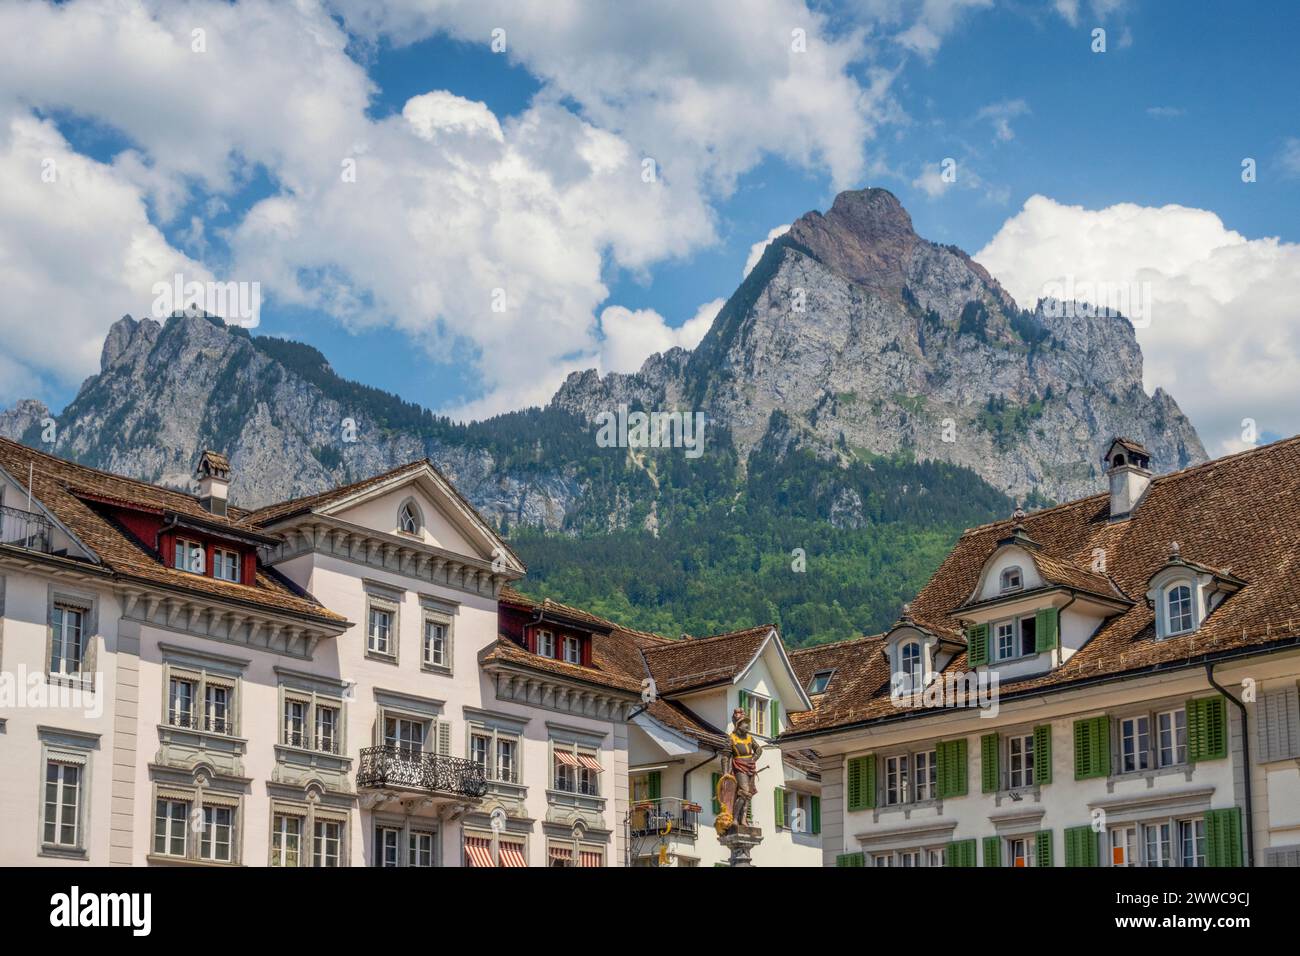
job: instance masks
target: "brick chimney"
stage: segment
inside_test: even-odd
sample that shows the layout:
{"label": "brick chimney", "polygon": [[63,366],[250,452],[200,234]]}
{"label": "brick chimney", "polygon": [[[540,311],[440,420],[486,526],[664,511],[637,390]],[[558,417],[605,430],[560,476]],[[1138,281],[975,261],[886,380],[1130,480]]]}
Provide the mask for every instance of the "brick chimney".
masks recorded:
{"label": "brick chimney", "polygon": [[1102,460],[1108,475],[1110,495],[1110,520],[1122,520],[1128,517],[1138,506],[1152,479],[1152,473],[1149,469],[1150,453],[1140,442],[1122,437],[1115,437]]}
{"label": "brick chimney", "polygon": [[227,515],[228,495],[230,479],[230,466],[227,456],[211,450],[205,450],[200,457],[195,474],[199,487],[198,495],[202,506],[211,513],[223,517]]}

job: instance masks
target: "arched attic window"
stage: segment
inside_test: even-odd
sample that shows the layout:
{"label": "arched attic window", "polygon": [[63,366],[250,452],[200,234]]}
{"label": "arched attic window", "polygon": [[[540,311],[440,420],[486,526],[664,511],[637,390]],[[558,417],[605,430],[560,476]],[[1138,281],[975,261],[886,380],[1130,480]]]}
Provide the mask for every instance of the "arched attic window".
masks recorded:
{"label": "arched attic window", "polygon": [[1168,631],[1170,635],[1185,633],[1192,630],[1195,622],[1191,587],[1185,583],[1177,583],[1166,589],[1166,610]]}
{"label": "arched attic window", "polygon": [[900,668],[904,690],[918,690],[922,686],[923,680],[922,652],[920,642],[914,640],[905,642],[900,648]]}
{"label": "arched attic window", "polygon": [[422,524],[419,512],[413,501],[408,500],[399,507],[398,524],[398,529],[404,533],[415,535],[419,533]]}
{"label": "arched attic window", "polygon": [[1004,593],[1021,589],[1023,585],[1023,577],[1021,568],[1017,566],[1006,567],[1001,573],[1000,578],[1000,591]]}

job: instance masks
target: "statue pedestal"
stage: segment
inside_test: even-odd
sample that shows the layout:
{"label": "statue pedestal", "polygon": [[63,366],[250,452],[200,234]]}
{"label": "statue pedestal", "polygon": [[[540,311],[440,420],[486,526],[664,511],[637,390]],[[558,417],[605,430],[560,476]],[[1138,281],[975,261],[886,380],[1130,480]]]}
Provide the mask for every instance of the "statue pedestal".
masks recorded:
{"label": "statue pedestal", "polygon": [[752,849],[762,842],[762,837],[759,831],[748,828],[743,828],[751,832],[735,830],[719,838],[719,844],[728,849],[730,853],[730,860],[728,865],[732,867],[749,867],[753,865],[750,856]]}

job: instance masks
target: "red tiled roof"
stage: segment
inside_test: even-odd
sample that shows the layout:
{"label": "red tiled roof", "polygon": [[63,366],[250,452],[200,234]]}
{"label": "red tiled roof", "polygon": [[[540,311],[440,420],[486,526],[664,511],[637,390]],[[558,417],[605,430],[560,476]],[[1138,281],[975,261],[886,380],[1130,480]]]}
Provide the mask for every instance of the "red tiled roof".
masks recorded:
{"label": "red tiled roof", "polygon": [[[1109,521],[1109,495],[1097,495],[1027,515],[1022,522],[1054,573],[1065,567],[1074,586],[1086,583],[1079,573],[1099,550],[1105,553],[1106,580],[1136,603],[1107,620],[1089,642],[1061,666],[1047,673],[1001,682],[1000,695],[1063,689],[1081,681],[1138,673],[1151,667],[1187,666],[1209,656],[1294,641],[1300,633],[1300,436],[1154,478],[1140,504],[1125,521]],[[815,671],[835,668],[835,676],[811,713],[789,715],[793,733],[813,732],[900,715],[889,697],[889,668],[883,651],[884,635],[792,651],[790,660],[804,685]],[[1168,562],[1171,541],[1177,541],[1186,560],[1217,569],[1245,583],[1218,606],[1196,632],[1156,641],[1153,614],[1143,599],[1152,576]],[[975,587],[986,560],[1013,528],[1010,520],[969,529],[911,604],[911,616],[917,623],[937,633],[961,639],[958,611]],[[965,670],[965,652],[958,654],[946,669]]]}

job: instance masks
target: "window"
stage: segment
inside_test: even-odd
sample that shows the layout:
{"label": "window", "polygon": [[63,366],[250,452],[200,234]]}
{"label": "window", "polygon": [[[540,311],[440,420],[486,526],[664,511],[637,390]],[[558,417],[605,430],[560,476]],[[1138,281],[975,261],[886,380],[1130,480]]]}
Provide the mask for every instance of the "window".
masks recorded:
{"label": "window", "polygon": [[379,867],[396,867],[400,866],[399,857],[401,830],[397,827],[375,826],[375,865]]}
{"label": "window", "polygon": [[375,654],[387,656],[395,656],[392,644],[392,628],[394,615],[391,610],[371,605],[369,613],[368,642],[367,646],[369,651]]}
{"label": "window", "polygon": [[284,716],[285,744],[290,746],[304,748],[308,747],[307,726],[306,718],[308,707],[308,702],[295,699],[286,699]]}
{"label": "window", "polygon": [[1036,654],[1036,619],[1034,615],[1022,617],[997,623],[994,627],[995,642],[993,649],[997,661],[1011,660]]}
{"label": "window", "polygon": [[909,692],[919,690],[922,686],[922,654],[920,642],[910,641],[901,646],[901,673],[903,681],[902,689]]}
{"label": "window", "polygon": [[340,753],[338,733],[339,721],[339,711],[336,707],[322,706],[317,705],[315,715],[315,749],[320,752],[334,754]]}
{"label": "window", "polygon": [[1173,635],[1182,633],[1192,630],[1193,623],[1192,590],[1187,584],[1177,584],[1167,590],[1167,617],[1169,634]]}
{"label": "window", "polygon": [[193,718],[193,706],[196,685],[194,681],[180,678],[172,677],[169,682],[168,721],[169,725],[185,728],[190,728],[195,726]]}
{"label": "window", "polygon": [[1136,838],[1137,830],[1135,826],[1130,825],[1110,829],[1110,862],[1112,866],[1123,867],[1137,866],[1136,845]]}
{"label": "window", "polygon": [[1171,841],[1171,822],[1162,822],[1154,824],[1143,825],[1144,853],[1144,865],[1148,867],[1168,867],[1173,866],[1173,855]]}
{"label": "window", "polygon": [[[599,774],[602,769],[595,751],[580,749],[574,746],[556,744],[553,748],[555,773],[554,778],[554,789],[591,796],[599,796]],[[634,777],[634,788],[638,779]]]}
{"label": "window", "polygon": [[205,729],[214,733],[225,734],[232,733],[229,708],[231,691],[229,687],[213,684],[207,684],[204,690],[204,719]]}
{"label": "window", "polygon": [[447,640],[448,627],[445,622],[426,617],[424,624],[423,662],[427,666],[441,668],[450,667],[449,662]]}
{"label": "window", "polygon": [[479,767],[489,781],[513,784],[518,783],[520,778],[520,746],[518,737],[488,728],[476,728],[470,733],[469,750],[469,759]]}
{"label": "window", "polygon": [[582,647],[580,638],[572,636],[567,636],[563,638],[563,660],[572,664],[582,664]]}
{"label": "window", "polygon": [[927,857],[927,866],[935,866],[942,867],[946,865],[946,848],[933,848],[926,851]]}
{"label": "window", "polygon": [[1034,786],[1034,735],[1030,734],[1007,737],[1008,769],[1007,787],[1011,789]]}
{"label": "window", "polygon": [[205,806],[203,808],[203,828],[200,835],[200,858],[208,861],[231,862],[231,839],[233,828],[233,808],[225,806]]}
{"label": "window", "polygon": [[913,757],[914,775],[913,779],[915,800],[920,801],[931,799],[936,796],[937,774],[936,752],[932,750],[914,753]]}
{"label": "window", "polygon": [[819,814],[814,812],[814,797],[808,794],[791,790],[784,790],[781,803],[784,819],[778,823],[793,833],[812,833],[815,819]]}
{"label": "window", "polygon": [[542,630],[537,633],[537,651],[540,656],[551,658],[555,658],[555,637],[552,631]]}
{"label": "window", "polygon": [[213,573],[216,578],[236,583],[240,583],[240,573],[241,557],[238,552],[213,548]]}
{"label": "window", "polygon": [[491,744],[490,736],[478,734],[472,734],[470,740],[470,759],[481,769],[485,776],[490,778],[489,763],[489,756]]}
{"label": "window", "polygon": [[424,722],[407,718],[393,717],[386,717],[384,725],[385,746],[396,748],[404,759],[417,759],[423,750],[425,729]]}
{"label": "window", "polygon": [[1001,572],[1000,581],[1000,592],[1005,593],[1022,589],[1022,575],[1021,568],[1017,566],[1013,566],[1005,569]]}
{"label": "window", "polygon": [[908,775],[909,759],[907,754],[890,756],[885,759],[885,804],[892,805],[907,802],[908,796]]}
{"label": "window", "polygon": [[279,867],[296,867],[300,865],[300,852],[303,818],[289,814],[275,814],[273,818],[271,865]]}
{"label": "window", "polygon": [[828,686],[834,672],[830,670],[815,672],[808,689],[809,695],[818,695],[824,693]]}
{"label": "window", "polygon": [[201,575],[207,574],[206,557],[203,545],[194,541],[178,538],[175,543],[174,558],[174,567],[179,570]]}
{"label": "window", "polygon": [[517,743],[514,739],[498,737],[497,745],[496,780],[512,783],[517,782],[515,764],[515,759]]}
{"label": "window", "polygon": [[1157,713],[1157,729],[1158,737],[1157,758],[1158,766],[1163,767],[1184,764],[1187,760],[1186,713],[1183,708]]}
{"label": "window", "polygon": [[82,795],[82,767],[50,760],[46,763],[45,797],[43,829],[43,843],[48,846],[67,847],[77,847],[81,846],[80,815]]}
{"label": "window", "polygon": [[342,835],[342,825],[341,821],[317,820],[314,827],[313,854],[313,866],[320,867],[340,867],[340,859]]}
{"label": "window", "polygon": [[1030,865],[1029,840],[1023,837],[1011,838],[1006,841],[1007,851],[1007,865],[1011,867],[1026,867]]}
{"label": "window", "polygon": [[1205,867],[1205,842],[1204,823],[1202,819],[1178,821],[1178,826],[1181,851],[1181,865],[1185,867]]}
{"label": "window", "polygon": [[414,506],[411,502],[406,502],[402,506],[399,512],[399,517],[398,528],[404,533],[415,535],[419,533],[420,525],[420,521]]}
{"label": "window", "polygon": [[745,708],[750,720],[750,733],[760,736],[766,736],[768,727],[768,717],[770,713],[770,699],[748,692],[746,698]]}
{"label": "window", "polygon": [[873,866],[878,867],[892,867],[894,863],[893,853],[883,853],[873,855]]}
{"label": "window", "polygon": [[417,867],[432,867],[434,863],[434,834],[426,832],[413,831],[409,833],[408,850],[408,866]]}
{"label": "window", "polygon": [[51,674],[63,676],[77,676],[81,674],[85,652],[84,641],[84,630],[85,614],[83,610],[57,604],[53,607],[51,619],[52,635],[50,669]]}
{"label": "window", "polygon": [[898,854],[898,865],[901,867],[919,867],[920,863],[920,850],[914,850],[912,851],[900,851]]}
{"label": "window", "polygon": [[189,802],[173,799],[158,799],[156,804],[154,848],[154,854],[165,856],[185,857],[187,853],[187,841],[189,810]]}
{"label": "window", "polygon": [[1121,772],[1132,772],[1150,769],[1150,722],[1148,716],[1139,716],[1120,720]]}

